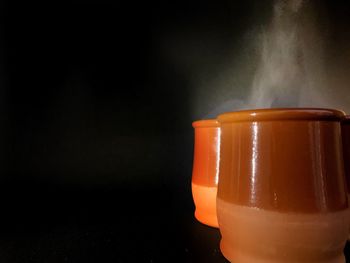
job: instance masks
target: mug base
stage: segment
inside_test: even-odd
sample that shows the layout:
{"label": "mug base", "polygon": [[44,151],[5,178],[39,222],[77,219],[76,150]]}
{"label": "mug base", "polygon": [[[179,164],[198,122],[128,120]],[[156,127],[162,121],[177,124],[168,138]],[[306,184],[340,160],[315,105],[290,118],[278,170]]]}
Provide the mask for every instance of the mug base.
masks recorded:
{"label": "mug base", "polygon": [[200,222],[206,225],[213,227],[218,228],[218,224],[216,210],[216,203],[217,187],[213,187],[203,186],[192,183],[192,191],[194,202],[196,207],[195,212],[195,218]]}
{"label": "mug base", "polygon": [[303,261],[299,260],[290,261],[283,259],[272,259],[260,258],[253,255],[241,253],[240,252],[225,248],[225,243],[221,241],[220,244],[220,249],[224,257],[229,261],[235,263],[303,263],[301,262],[310,263],[346,263],[346,260],[344,255],[340,255],[337,257],[332,259],[318,260],[307,260]]}
{"label": "mug base", "polygon": [[215,213],[214,215],[205,213],[205,214],[202,213],[196,209],[195,214],[195,218],[201,223],[211,227],[218,228],[218,226],[217,217]]}
{"label": "mug base", "polygon": [[336,263],[345,263],[345,258],[343,252],[347,239],[348,231],[349,210],[334,212],[315,214],[291,213],[285,213],[241,206],[232,204],[218,198],[217,200],[219,225],[222,238],[220,245],[221,250],[223,254],[230,262],[239,263]]}

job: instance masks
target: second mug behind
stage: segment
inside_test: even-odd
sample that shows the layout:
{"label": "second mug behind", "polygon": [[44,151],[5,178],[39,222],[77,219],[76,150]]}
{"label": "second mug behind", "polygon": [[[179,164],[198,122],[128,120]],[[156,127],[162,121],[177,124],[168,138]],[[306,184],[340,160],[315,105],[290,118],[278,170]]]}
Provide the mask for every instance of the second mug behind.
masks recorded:
{"label": "second mug behind", "polygon": [[216,200],[218,179],[219,167],[220,132],[219,123],[214,119],[210,119],[208,120],[202,120],[193,122],[193,126],[195,130],[194,160],[193,163],[192,186],[192,193],[195,206],[195,217],[200,222],[213,227],[218,227],[216,211]]}

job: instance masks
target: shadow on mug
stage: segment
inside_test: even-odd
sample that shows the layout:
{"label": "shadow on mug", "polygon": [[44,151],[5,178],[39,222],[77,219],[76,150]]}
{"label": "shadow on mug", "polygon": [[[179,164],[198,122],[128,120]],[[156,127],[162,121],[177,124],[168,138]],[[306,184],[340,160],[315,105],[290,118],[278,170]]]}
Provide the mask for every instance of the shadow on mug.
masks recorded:
{"label": "shadow on mug", "polygon": [[[343,154],[344,166],[346,181],[348,198],[349,201],[350,191],[350,116],[346,115],[343,119],[341,123],[342,136],[343,150]],[[348,240],[350,239],[350,235],[349,233]],[[349,225],[350,227],[350,223],[349,221]]]}

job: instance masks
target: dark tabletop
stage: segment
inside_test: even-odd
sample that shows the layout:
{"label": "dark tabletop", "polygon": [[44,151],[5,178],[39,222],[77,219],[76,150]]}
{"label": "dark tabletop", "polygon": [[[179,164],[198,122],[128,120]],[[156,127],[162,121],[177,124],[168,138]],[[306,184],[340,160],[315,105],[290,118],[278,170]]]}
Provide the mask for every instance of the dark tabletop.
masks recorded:
{"label": "dark tabletop", "polygon": [[[3,201],[0,238],[0,260],[5,263],[26,262],[156,262],[227,262],[220,252],[219,247],[220,234],[218,230],[204,225],[196,221],[193,216],[193,206],[183,201],[188,195],[157,189],[134,189],[82,188],[62,186],[38,185],[29,184],[15,187],[6,185],[6,189],[1,189],[1,197]],[[349,257],[349,249],[345,249],[345,254]]]}
{"label": "dark tabletop", "polygon": [[83,188],[42,184],[35,185],[28,182],[28,184],[3,185],[0,196],[3,201],[0,232],[0,261],[5,263],[26,262],[226,262],[219,250],[220,235],[218,230],[198,223],[193,216],[193,207],[186,205],[180,194],[178,199],[173,193],[158,189],[114,189],[91,187]]}

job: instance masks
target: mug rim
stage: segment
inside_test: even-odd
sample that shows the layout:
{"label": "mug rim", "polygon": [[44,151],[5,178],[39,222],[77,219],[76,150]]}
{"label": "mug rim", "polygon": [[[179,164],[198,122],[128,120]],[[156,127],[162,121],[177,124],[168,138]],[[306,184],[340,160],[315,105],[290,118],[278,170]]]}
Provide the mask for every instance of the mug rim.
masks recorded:
{"label": "mug rim", "polygon": [[193,128],[208,127],[219,127],[220,125],[217,119],[205,119],[203,120],[199,120],[192,122],[192,124]]}
{"label": "mug rim", "polygon": [[346,124],[350,124],[350,115],[345,115],[342,120],[342,123]]}
{"label": "mug rim", "polygon": [[237,111],[233,112],[229,112],[218,115],[217,119],[219,123],[235,122],[248,121],[264,121],[287,120],[303,120],[326,121],[339,121],[343,120],[345,116],[345,112],[340,110],[327,108],[268,108],[264,109],[256,109]]}

